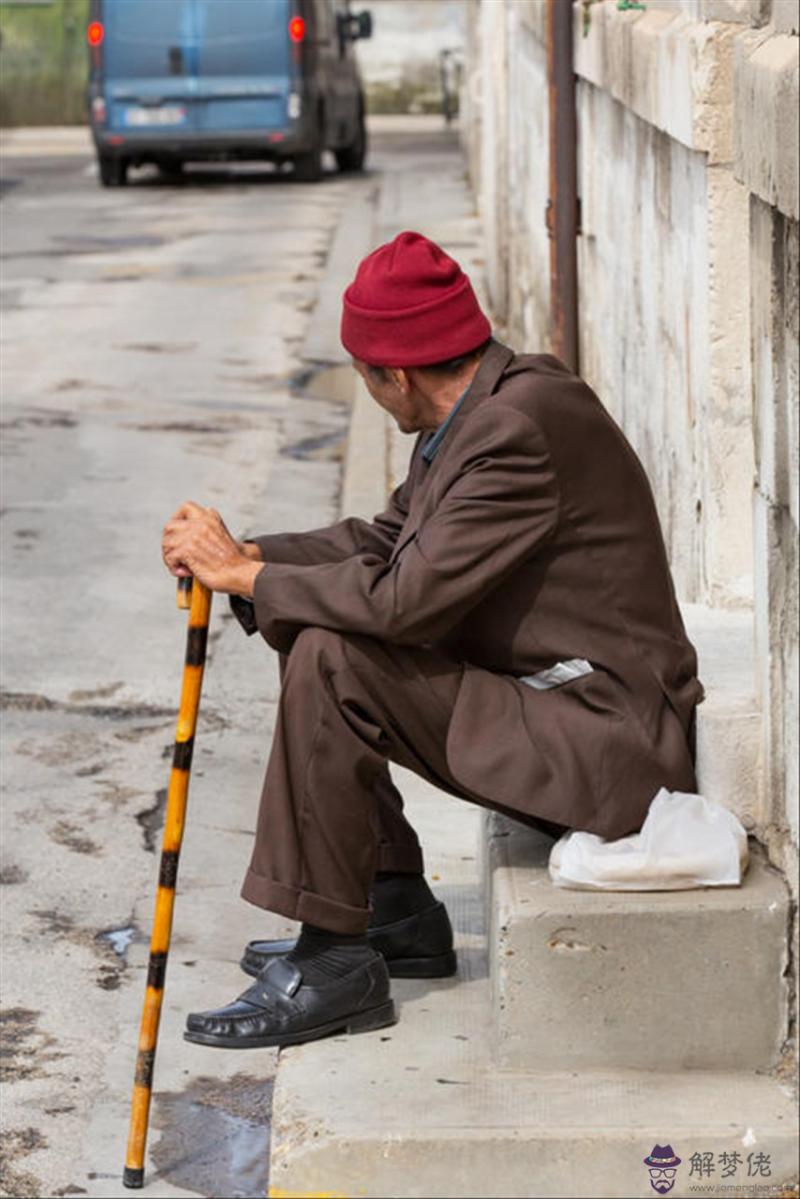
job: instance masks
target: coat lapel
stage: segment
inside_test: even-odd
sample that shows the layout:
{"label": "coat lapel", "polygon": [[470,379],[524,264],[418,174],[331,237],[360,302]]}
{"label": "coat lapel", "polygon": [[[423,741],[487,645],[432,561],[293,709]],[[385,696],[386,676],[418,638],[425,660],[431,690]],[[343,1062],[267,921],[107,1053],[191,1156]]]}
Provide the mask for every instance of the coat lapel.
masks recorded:
{"label": "coat lapel", "polygon": [[440,462],[446,455],[459,425],[471,411],[494,392],[505,370],[514,357],[514,351],[492,338],[466,395],[455,414],[434,460],[428,465],[416,460],[415,465],[417,480],[412,496],[408,517],[401,530],[389,561],[394,561],[412,540],[423,521],[423,515],[426,511],[425,498],[428,482]]}
{"label": "coat lapel", "polygon": [[447,439],[449,440],[451,429],[483,400],[493,393],[502,375],[514,357],[514,351],[493,338],[482,358],[480,366],[463,401],[454,417]]}

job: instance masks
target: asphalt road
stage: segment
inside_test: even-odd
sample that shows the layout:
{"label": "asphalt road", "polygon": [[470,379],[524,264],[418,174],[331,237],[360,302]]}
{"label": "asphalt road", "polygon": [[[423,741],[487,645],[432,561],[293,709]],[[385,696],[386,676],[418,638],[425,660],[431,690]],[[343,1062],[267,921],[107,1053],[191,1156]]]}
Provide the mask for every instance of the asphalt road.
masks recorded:
{"label": "asphalt road", "polygon": [[[351,376],[337,339],[340,293],[362,253],[404,228],[419,228],[478,260],[478,223],[467,199],[457,141],[429,118],[410,118],[374,135],[370,172],[359,178],[330,174],[318,186],[298,185],[261,167],[193,170],[182,185],[164,185],[153,171],[134,172],[128,189],[101,190],[81,131],[3,132],[2,207],[2,705],[3,709],[2,908],[3,1151],[0,1194],[122,1196],[121,1176],[165,795],[184,651],[184,618],[175,608],[175,587],[160,563],[159,536],[165,518],[187,497],[218,507],[236,532],[310,528],[338,518],[346,452],[348,505],[372,502],[379,463],[370,448],[380,429],[348,448]],[[279,693],[275,658],[258,638],[247,640],[219,600],[214,606],[156,1069],[146,1195],[264,1195],[274,1052],[221,1052],[182,1042],[184,1015],[229,1001],[247,985],[236,963],[249,937],[288,935],[290,924],[245,905],[238,897]],[[388,475],[401,478],[408,449],[392,438]]]}
{"label": "asphalt road", "polygon": [[[0,1182],[3,1195],[118,1195],[157,857],[184,645],[184,618],[176,610],[174,584],[160,564],[159,539],[162,522],[187,497],[216,505],[236,531],[313,526],[336,518],[349,410],[300,358],[332,235],[354,195],[376,183],[331,175],[322,185],[302,187],[262,169],[206,170],[173,187],[144,171],[124,191],[99,189],[90,157],[72,142],[28,146],[22,138],[3,163],[2,281],[3,387],[3,834],[2,838],[4,1154]],[[228,1001],[247,983],[235,965],[244,941],[254,935],[285,935],[290,926],[239,901],[278,685],[273,657],[261,642],[247,640],[218,601],[214,613],[159,1051],[147,1194],[264,1194],[273,1052],[217,1053],[181,1041],[185,1013]]]}

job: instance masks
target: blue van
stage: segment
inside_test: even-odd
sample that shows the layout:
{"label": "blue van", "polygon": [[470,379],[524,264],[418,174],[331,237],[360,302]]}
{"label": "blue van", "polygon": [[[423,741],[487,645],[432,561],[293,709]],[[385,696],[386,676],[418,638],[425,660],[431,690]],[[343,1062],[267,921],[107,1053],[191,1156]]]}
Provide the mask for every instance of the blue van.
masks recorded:
{"label": "blue van", "polygon": [[166,173],[179,173],[186,161],[256,159],[293,163],[295,178],[311,182],[321,178],[323,149],[332,149],[341,170],[361,170],[366,154],[365,105],[352,42],[372,34],[371,13],[351,14],[348,0],[91,0],[87,37],[90,65],[88,91],[89,119],[97,153],[100,182],[105,186],[123,186],[129,166],[153,162]]}

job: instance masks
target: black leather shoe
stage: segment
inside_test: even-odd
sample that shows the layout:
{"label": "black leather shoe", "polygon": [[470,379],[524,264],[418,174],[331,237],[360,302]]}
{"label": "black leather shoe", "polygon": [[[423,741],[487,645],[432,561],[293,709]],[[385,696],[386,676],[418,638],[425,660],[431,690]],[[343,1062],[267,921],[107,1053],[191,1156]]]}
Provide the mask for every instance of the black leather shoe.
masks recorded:
{"label": "black leather shoe", "polygon": [[[448,977],[456,973],[457,963],[453,943],[452,927],[444,904],[438,901],[433,907],[392,923],[373,926],[367,930],[368,944],[385,958],[390,976],[404,978],[431,978]],[[256,977],[269,961],[290,952],[296,943],[293,939],[267,941],[252,941],[246,946],[240,965],[245,973]]]}
{"label": "black leather shoe", "polygon": [[314,986],[303,984],[301,968],[283,957],[274,957],[267,964],[256,982],[234,1002],[218,1010],[188,1015],[184,1039],[195,1043],[224,1048],[246,1048],[293,1045],[336,1033],[368,1031],[394,1024],[396,1019],[386,964],[378,953],[343,977]]}

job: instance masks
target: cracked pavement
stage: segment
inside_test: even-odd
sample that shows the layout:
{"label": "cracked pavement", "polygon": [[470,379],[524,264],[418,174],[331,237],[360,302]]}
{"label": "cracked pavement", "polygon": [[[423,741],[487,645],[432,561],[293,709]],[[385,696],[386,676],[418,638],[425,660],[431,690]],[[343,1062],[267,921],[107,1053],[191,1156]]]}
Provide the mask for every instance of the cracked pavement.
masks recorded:
{"label": "cracked pavement", "polygon": [[[125,191],[102,191],[95,182],[90,155],[74,137],[44,153],[6,157],[3,235],[3,659],[2,996],[4,1145],[0,1191],[15,1196],[119,1194],[160,839],[184,649],[185,616],[175,608],[175,586],[159,562],[162,522],[186,497],[216,505],[236,532],[311,526],[337,517],[349,408],[345,400],[323,396],[300,352],[333,233],[352,192],[375,183],[332,175],[319,187],[300,187],[260,169],[206,170],[185,186],[167,186],[143,171]],[[264,1194],[274,1051],[221,1054],[182,1042],[185,1012],[228,1001],[247,984],[236,965],[243,943],[254,935],[287,935],[288,923],[250,908],[239,899],[277,695],[276,662],[262,642],[246,640],[219,597],[214,605],[156,1068],[146,1194]]]}
{"label": "cracked pavement", "polygon": [[[216,506],[236,533],[312,528],[338,518],[346,457],[349,505],[374,501],[382,425],[360,446],[347,446],[353,374],[338,343],[339,297],[361,255],[402,228],[423,228],[479,260],[479,223],[465,196],[456,137],[430,118],[375,121],[371,169],[361,178],[330,173],[319,186],[299,186],[257,167],[193,170],[183,185],[164,185],[153,172],[135,173],[127,190],[100,190],[83,130],[13,131],[3,164],[2,284],[2,632],[3,805],[0,873],[3,920],[2,1019],[4,1090],[0,1194],[126,1196],[121,1180],[165,798],[185,647],[185,616],[176,610],[174,582],[160,564],[159,539],[164,520],[187,497]],[[227,1002],[248,984],[236,964],[246,939],[289,935],[292,926],[239,900],[278,695],[277,661],[259,639],[246,639],[219,598],[213,610],[156,1064],[144,1193],[152,1196],[265,1194],[275,1050],[220,1052],[182,1041],[185,1014]],[[401,478],[408,449],[391,434],[388,474]]]}

